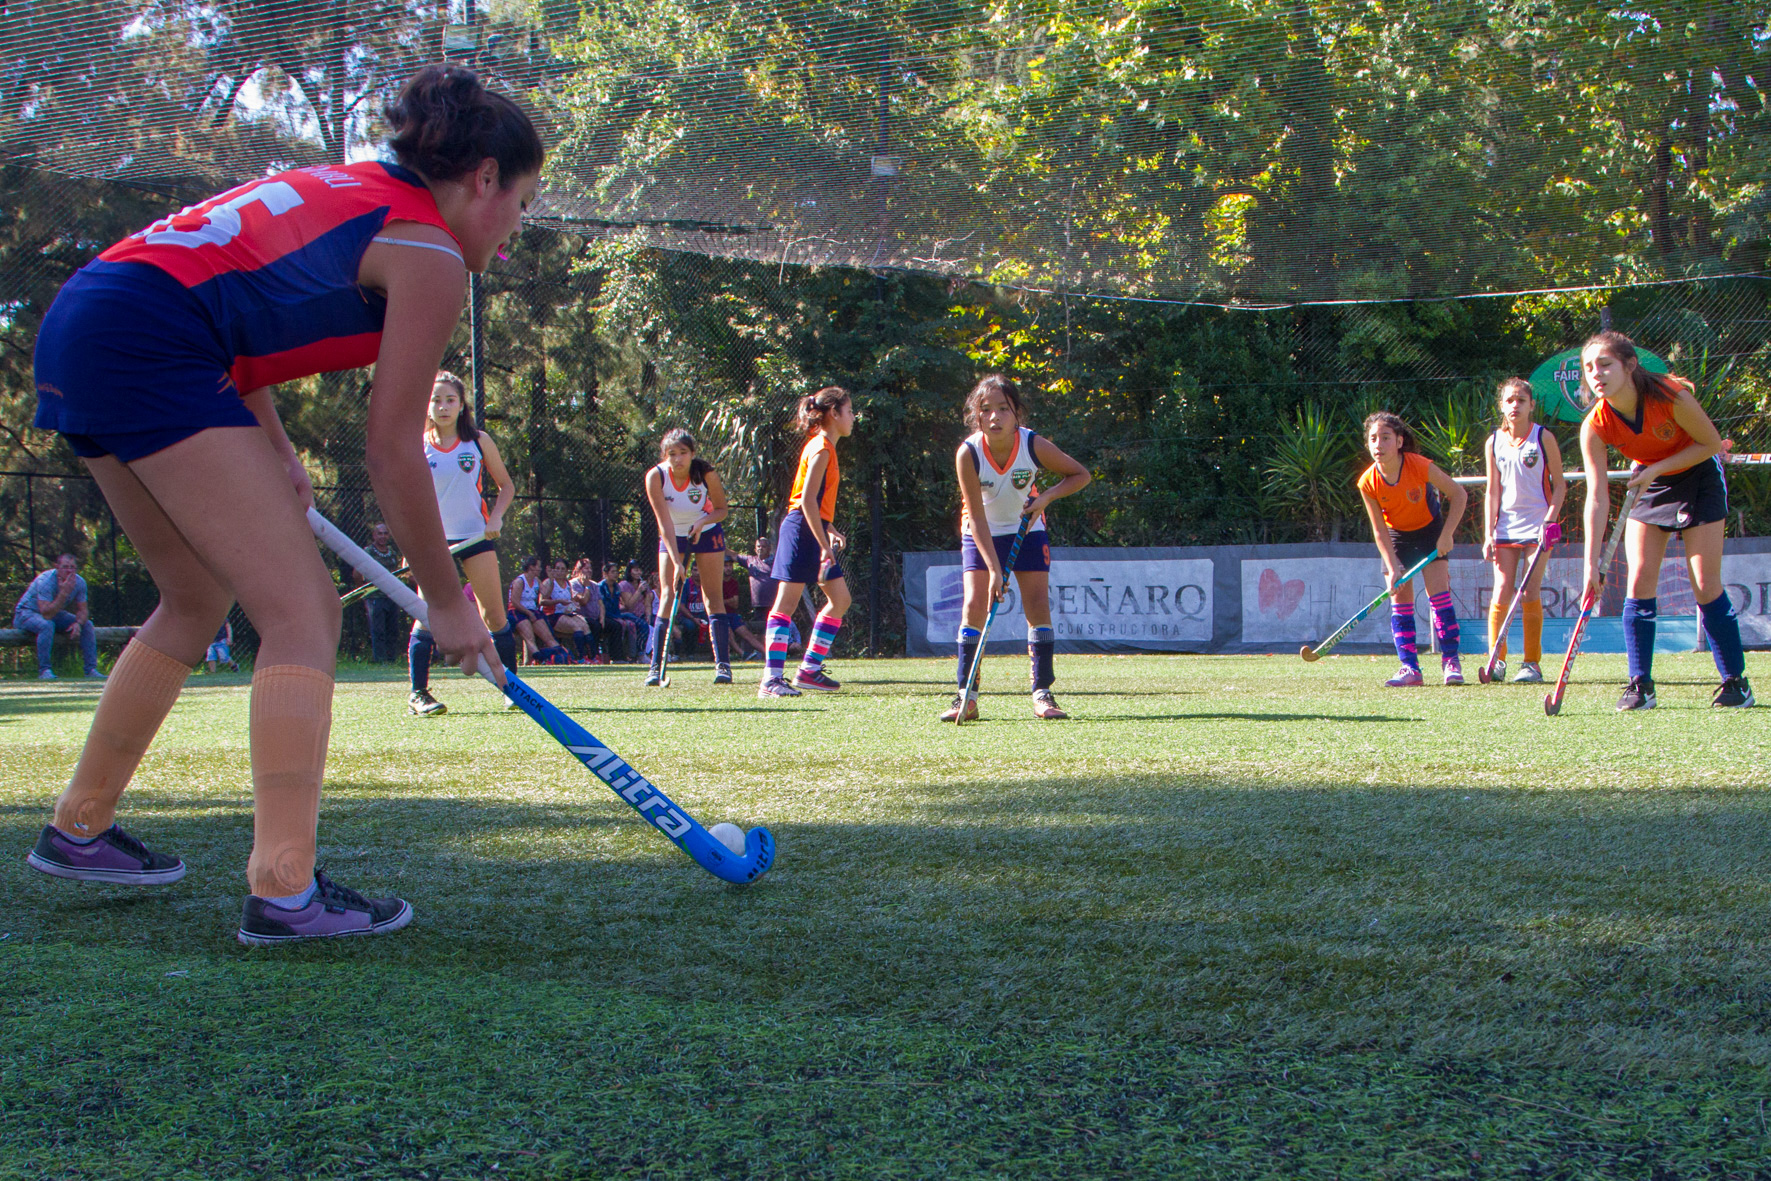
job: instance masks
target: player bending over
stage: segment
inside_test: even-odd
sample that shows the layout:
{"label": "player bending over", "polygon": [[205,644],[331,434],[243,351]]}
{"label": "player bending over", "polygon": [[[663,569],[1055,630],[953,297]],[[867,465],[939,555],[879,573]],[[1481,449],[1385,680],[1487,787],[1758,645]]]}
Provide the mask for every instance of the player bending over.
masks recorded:
{"label": "player bending over", "polygon": [[646,472],[644,489],[658,525],[659,588],[662,596],[653,626],[652,659],[644,684],[655,687],[661,683],[671,637],[665,633],[684,580],[687,555],[692,555],[708,618],[714,652],[716,685],[731,685],[730,638],[739,616],[727,613],[723,591],[725,536],[722,524],[729,510],[723,485],[712,465],[697,455],[695,439],[687,430],[676,428],[664,434],[660,446],[661,461]]}
{"label": "player bending over", "polygon": [[1629,681],[1619,700],[1618,711],[1655,708],[1657,702],[1652,671],[1658,580],[1670,536],[1682,535],[1693,589],[1721,682],[1712,699],[1714,707],[1754,706],[1737,616],[1720,578],[1728,493],[1719,457],[1724,443],[1685,379],[1649,372],[1640,364],[1634,343],[1621,333],[1603,332],[1589,339],[1582,351],[1582,380],[1597,400],[1581,424],[1581,448],[1585,472],[1586,588],[1595,594],[1602,574],[1598,566],[1610,505],[1607,444],[1636,465],[1627,483],[1644,487],[1624,527],[1629,586],[1622,612]]}
{"label": "player bending over", "polygon": [[[982,379],[967,398],[964,421],[974,432],[957,448],[956,466],[963,508],[961,545],[964,588],[962,624],[957,638],[959,692],[941,720],[956,721],[964,708],[966,721],[978,717],[976,698],[963,699],[989,605],[1006,592],[1005,565],[1024,518],[1029,522],[1013,567],[1027,624],[1033,711],[1041,719],[1066,719],[1053,696],[1055,639],[1049,601],[1050,545],[1043,512],[1052,502],[1082,490],[1093,478],[1084,466],[1024,425],[1025,406],[1016,382],[997,374]],[[1063,478],[1041,493],[1034,482],[1040,470],[1056,472]]]}
{"label": "player bending over", "polygon": [[[1420,560],[1437,550],[1440,556],[1422,571],[1441,651],[1444,684],[1464,684],[1459,655],[1459,627],[1449,586],[1448,557],[1453,547],[1455,531],[1467,505],[1467,492],[1420,452],[1412,432],[1398,415],[1381,411],[1368,416],[1364,424],[1367,449],[1374,463],[1357,480],[1388,581],[1393,585]],[[1390,687],[1419,686],[1423,680],[1417,654],[1413,581],[1394,588],[1391,617],[1392,632],[1401,667],[1385,684]]]}
{"label": "player bending over", "polygon": [[186,865],[114,825],[119,798],[189,675],[236,599],[260,637],[249,708],[254,830],[239,939],[251,945],[389,932],[409,923],[413,909],[399,897],[368,898],[315,871],[316,822],[330,723],[341,614],[337,591],[305,517],[312,486],[278,419],[269,387],[308,375],[374,364],[365,460],[376,498],[430,603],[430,633],[449,658],[504,682],[492,636],[460,591],[418,437],[438,366],[462,310],[469,271],[480,272],[515,234],[536,191],[544,148],[527,114],[458,66],[429,66],[414,76],[387,110],[397,161],[323,165],[266,176],[168,217],[113,246],[66,283],[42,323],[35,352],[36,426],[60,431],[85,462],[156,583],[160,603],[120,657],[100,698],[80,761],[28,860],[39,871],[74,880],[147,884],[178,880]]}

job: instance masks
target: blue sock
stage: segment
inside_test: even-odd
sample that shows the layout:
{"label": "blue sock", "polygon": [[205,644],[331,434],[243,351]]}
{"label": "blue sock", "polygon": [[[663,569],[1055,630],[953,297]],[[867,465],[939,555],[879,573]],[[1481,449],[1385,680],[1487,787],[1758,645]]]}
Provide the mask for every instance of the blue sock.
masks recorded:
{"label": "blue sock", "polygon": [[495,648],[505,668],[514,673],[516,669],[516,638],[512,621],[507,617],[505,625],[498,631],[491,633]]}
{"label": "blue sock", "polygon": [[662,667],[666,659],[668,647],[668,617],[661,614],[655,618],[651,632],[651,662],[654,667]]}
{"label": "blue sock", "polygon": [[434,649],[433,637],[427,630],[415,628],[410,635],[408,654],[411,691],[427,690],[431,660]]}
{"label": "blue sock", "polygon": [[1028,626],[1029,651],[1031,667],[1032,690],[1048,689],[1055,681],[1054,656],[1055,650],[1055,630],[1049,626]]}
{"label": "blue sock", "polygon": [[965,689],[982,634],[980,629],[962,626],[957,637],[957,684],[961,691]]}
{"label": "blue sock", "polygon": [[1625,599],[1622,614],[1622,619],[1629,676],[1633,679],[1638,677],[1651,678],[1657,615],[1657,598]]}
{"label": "blue sock", "polygon": [[1419,671],[1419,662],[1416,643],[1416,629],[1413,603],[1405,605],[1392,603],[1391,623],[1394,642],[1401,664]]}
{"label": "blue sock", "polygon": [[1713,658],[1719,673],[1725,678],[1743,676],[1745,671],[1744,651],[1737,616],[1729,595],[1725,591],[1708,603],[1699,604],[1703,628],[1709,639]]}

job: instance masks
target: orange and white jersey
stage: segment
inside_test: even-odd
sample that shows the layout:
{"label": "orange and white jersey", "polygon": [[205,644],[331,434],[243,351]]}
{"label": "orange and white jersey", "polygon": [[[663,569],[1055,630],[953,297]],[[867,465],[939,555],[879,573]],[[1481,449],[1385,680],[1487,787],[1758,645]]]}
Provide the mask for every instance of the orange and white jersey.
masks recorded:
{"label": "orange and white jersey", "polygon": [[707,485],[690,477],[680,486],[675,481],[668,463],[661,462],[656,466],[661,476],[663,496],[678,536],[687,536],[690,530],[706,513],[709,498]]}
{"label": "orange and white jersey", "polygon": [[[1695,441],[1674,419],[1672,402],[1654,399],[1638,394],[1636,421],[1632,423],[1616,412],[1602,397],[1589,413],[1590,420],[1600,437],[1634,463],[1646,465],[1656,463],[1690,446]],[[1666,476],[1680,474],[1667,471]]]}
{"label": "orange and white jersey", "polygon": [[458,439],[454,444],[446,448],[436,446],[426,437],[424,446],[446,538],[452,542],[473,537],[485,531],[488,514],[482,494],[483,457],[478,443]]}
{"label": "orange and white jersey", "polygon": [[[1034,453],[1034,441],[1038,436],[1028,428],[1020,427],[1016,431],[1015,448],[1006,463],[999,466],[991,453],[983,431],[975,432],[965,440],[979,478],[985,518],[991,536],[1013,535],[1019,531],[1022,510],[1033,490],[1034,479],[1040,467]],[[1042,515],[1028,525],[1028,533],[1038,533],[1046,528]],[[962,529],[969,529],[969,523],[965,523],[962,508]]]}
{"label": "orange and white jersey", "polygon": [[1522,440],[1515,441],[1504,428],[1497,428],[1493,435],[1493,453],[1501,494],[1495,534],[1497,538],[1522,541],[1537,538],[1544,524],[1549,507],[1551,481],[1542,441],[1543,427],[1535,423]]}

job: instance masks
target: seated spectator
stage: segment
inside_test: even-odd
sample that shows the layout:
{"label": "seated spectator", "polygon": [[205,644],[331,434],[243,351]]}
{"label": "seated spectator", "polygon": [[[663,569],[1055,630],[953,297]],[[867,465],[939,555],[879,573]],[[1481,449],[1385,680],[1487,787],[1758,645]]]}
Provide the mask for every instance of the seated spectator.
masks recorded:
{"label": "seated spectator", "polygon": [[656,617],[657,597],[652,589],[642,566],[636,561],[629,561],[626,570],[626,577],[619,583],[620,603],[623,618],[631,619],[641,634],[641,650],[638,655],[642,658],[650,658],[650,633]]}
{"label": "seated spectator", "polygon": [[538,596],[546,625],[557,641],[569,637],[577,652],[577,659],[582,662],[588,661],[595,651],[590,626],[582,615],[580,606],[569,583],[566,562],[557,558],[549,567],[548,576],[541,584]]}
{"label": "seated spectator", "polygon": [[541,582],[541,563],[539,557],[529,556],[523,559],[520,573],[510,584],[507,606],[508,613],[530,656],[529,663],[563,663],[569,661],[568,655],[554,638],[543,617],[538,596]]}
{"label": "seated spectator", "polygon": [[581,615],[588,624],[594,652],[592,663],[608,664],[617,648],[620,627],[608,616],[600,591],[595,564],[591,559],[582,558],[575,565],[568,583]]}
{"label": "seated spectator", "polygon": [[104,679],[98,670],[96,636],[89,618],[87,584],[79,574],[77,560],[72,554],[64,553],[57,558],[55,567],[41,573],[32,581],[15,607],[13,626],[35,635],[40,680],[56,679],[52,666],[54,635],[59,632],[79,641],[86,678]]}
{"label": "seated spectator", "polygon": [[[751,620],[759,629],[764,628],[765,618],[775,600],[777,581],[772,575],[773,544],[767,536],[759,536],[755,541],[753,549],[754,557],[735,555],[735,560],[748,572],[752,606]],[[802,650],[803,640],[796,623],[790,620],[790,653]]]}
{"label": "seated spectator", "polygon": [[[745,617],[736,610],[740,599],[740,581],[736,573],[740,557],[728,550],[725,559],[725,575],[723,585],[723,597],[729,613],[738,616],[741,620]],[[750,629],[747,623],[741,621],[733,630],[732,634],[740,643],[740,659],[744,659],[753,654],[760,656],[765,654],[765,646]]]}
{"label": "seated spectator", "polygon": [[631,663],[639,661],[637,635],[639,624],[638,617],[622,609],[621,601],[620,566],[611,560],[605,564],[603,579],[595,584],[602,600],[605,622],[619,628],[624,643],[619,658]]}

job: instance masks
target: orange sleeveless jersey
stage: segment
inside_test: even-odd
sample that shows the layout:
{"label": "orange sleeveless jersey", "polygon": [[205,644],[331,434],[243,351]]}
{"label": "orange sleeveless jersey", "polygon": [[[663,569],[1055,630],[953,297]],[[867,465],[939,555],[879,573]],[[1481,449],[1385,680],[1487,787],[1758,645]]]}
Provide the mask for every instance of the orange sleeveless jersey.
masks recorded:
{"label": "orange sleeveless jersey", "polygon": [[1402,469],[1395,485],[1387,483],[1376,463],[1359,477],[1357,484],[1360,491],[1378,503],[1384,523],[1391,529],[1401,532],[1410,532],[1432,525],[1435,519],[1429,499],[1432,490],[1427,478],[1431,463],[1425,456],[1415,453],[1407,453],[1402,456]]}
{"label": "orange sleeveless jersey", "polygon": [[805,491],[808,472],[815,457],[822,452],[828,454],[828,462],[817,498],[820,518],[827,523],[832,521],[839,479],[838,461],[834,446],[822,433],[817,433],[807,440],[803,448],[789,498],[789,508],[799,508]]}
{"label": "orange sleeveless jersey", "polygon": [[1674,420],[1672,403],[1647,399],[1638,393],[1638,424],[1632,426],[1602,398],[1590,413],[1595,430],[1605,442],[1619,451],[1629,460],[1645,465],[1658,462],[1692,444],[1695,440]]}

